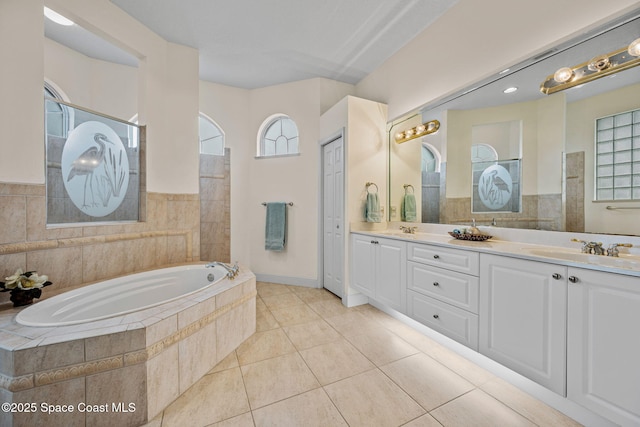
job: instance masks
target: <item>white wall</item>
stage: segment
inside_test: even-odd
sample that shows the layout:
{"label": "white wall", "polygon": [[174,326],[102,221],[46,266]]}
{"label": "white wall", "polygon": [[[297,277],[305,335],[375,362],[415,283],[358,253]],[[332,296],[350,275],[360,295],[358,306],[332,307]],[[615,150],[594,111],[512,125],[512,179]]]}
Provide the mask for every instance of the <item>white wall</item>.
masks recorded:
{"label": "white wall", "polygon": [[396,118],[430,101],[454,92],[502,70],[506,67],[533,56],[583,30],[608,21],[614,16],[638,6],[638,0],[611,0],[604,2],[600,0],[548,0],[526,1],[500,0],[461,0],[435,22],[356,85],[357,96],[385,103],[389,106],[389,118]]}

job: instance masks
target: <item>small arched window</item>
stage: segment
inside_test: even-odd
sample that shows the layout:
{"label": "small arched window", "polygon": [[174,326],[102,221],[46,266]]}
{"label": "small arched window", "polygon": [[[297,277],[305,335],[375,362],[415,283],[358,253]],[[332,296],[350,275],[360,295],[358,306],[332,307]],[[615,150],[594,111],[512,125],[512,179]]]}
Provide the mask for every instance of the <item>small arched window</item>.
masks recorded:
{"label": "small arched window", "polygon": [[51,98],[55,100],[63,101],[63,97],[49,84],[45,81],[44,86],[45,109],[46,115],[45,124],[47,134],[53,136],[64,138],[66,138],[69,128],[69,115],[67,107],[51,100],[46,98]]}
{"label": "small arched window", "polygon": [[260,129],[259,138],[258,156],[263,157],[271,156],[292,155],[299,154],[299,136],[298,129],[294,121],[286,115],[279,114],[270,117],[264,122]]}
{"label": "small arched window", "polygon": [[488,144],[480,143],[476,144],[473,144],[471,148],[471,159],[472,163],[492,161],[498,160],[498,154],[494,147]]}
{"label": "small arched window", "polygon": [[200,112],[199,119],[199,129],[200,149],[200,153],[213,155],[224,156],[225,142],[224,140],[225,136],[221,128],[211,119]]}

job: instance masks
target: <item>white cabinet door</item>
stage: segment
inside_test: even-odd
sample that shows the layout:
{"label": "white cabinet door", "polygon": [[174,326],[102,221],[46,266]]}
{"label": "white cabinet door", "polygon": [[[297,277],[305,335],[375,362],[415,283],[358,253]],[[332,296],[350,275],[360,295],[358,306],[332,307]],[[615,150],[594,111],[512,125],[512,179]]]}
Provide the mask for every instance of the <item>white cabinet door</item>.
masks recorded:
{"label": "white cabinet door", "polygon": [[640,426],[640,278],[574,268],[569,268],[568,364],[568,398],[581,404],[623,426]]}
{"label": "white cabinet door", "polygon": [[566,267],[562,266],[493,255],[481,254],[480,263],[479,346],[480,352],[563,396],[566,392],[566,324],[567,290]]}
{"label": "white cabinet door", "polygon": [[368,236],[354,234],[352,240],[352,275],[351,286],[368,297],[374,298],[375,292],[375,241],[372,237]]}
{"label": "white cabinet door", "polygon": [[406,311],[406,243],[396,240],[376,238],[376,262],[375,299],[383,304],[403,313],[407,312]]}

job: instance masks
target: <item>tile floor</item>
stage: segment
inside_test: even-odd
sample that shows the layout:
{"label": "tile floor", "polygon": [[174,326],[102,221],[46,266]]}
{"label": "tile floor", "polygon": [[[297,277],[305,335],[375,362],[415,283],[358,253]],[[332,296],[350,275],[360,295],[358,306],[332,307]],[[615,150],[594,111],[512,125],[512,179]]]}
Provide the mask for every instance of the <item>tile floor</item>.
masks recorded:
{"label": "tile floor", "polygon": [[475,426],[578,426],[578,423],[491,374],[395,319],[369,305],[351,308],[344,307],[338,298],[325,290],[258,282],[257,315],[257,332],[146,426],[150,427],[244,426],[364,426],[368,427],[389,426]]}

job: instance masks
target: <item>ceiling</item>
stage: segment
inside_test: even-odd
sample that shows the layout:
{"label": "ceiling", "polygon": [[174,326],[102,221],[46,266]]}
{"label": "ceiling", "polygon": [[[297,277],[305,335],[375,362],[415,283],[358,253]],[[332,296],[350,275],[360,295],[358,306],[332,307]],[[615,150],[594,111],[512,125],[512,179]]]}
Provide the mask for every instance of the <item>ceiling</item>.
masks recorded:
{"label": "ceiling", "polygon": [[[310,78],[323,77],[351,84],[356,84],[432,23],[459,0],[235,0],[109,0],[167,41],[199,49],[200,79],[236,87],[251,89]],[[135,66],[138,60],[130,55],[78,27],[61,27],[45,19],[45,36],[91,57]]]}

